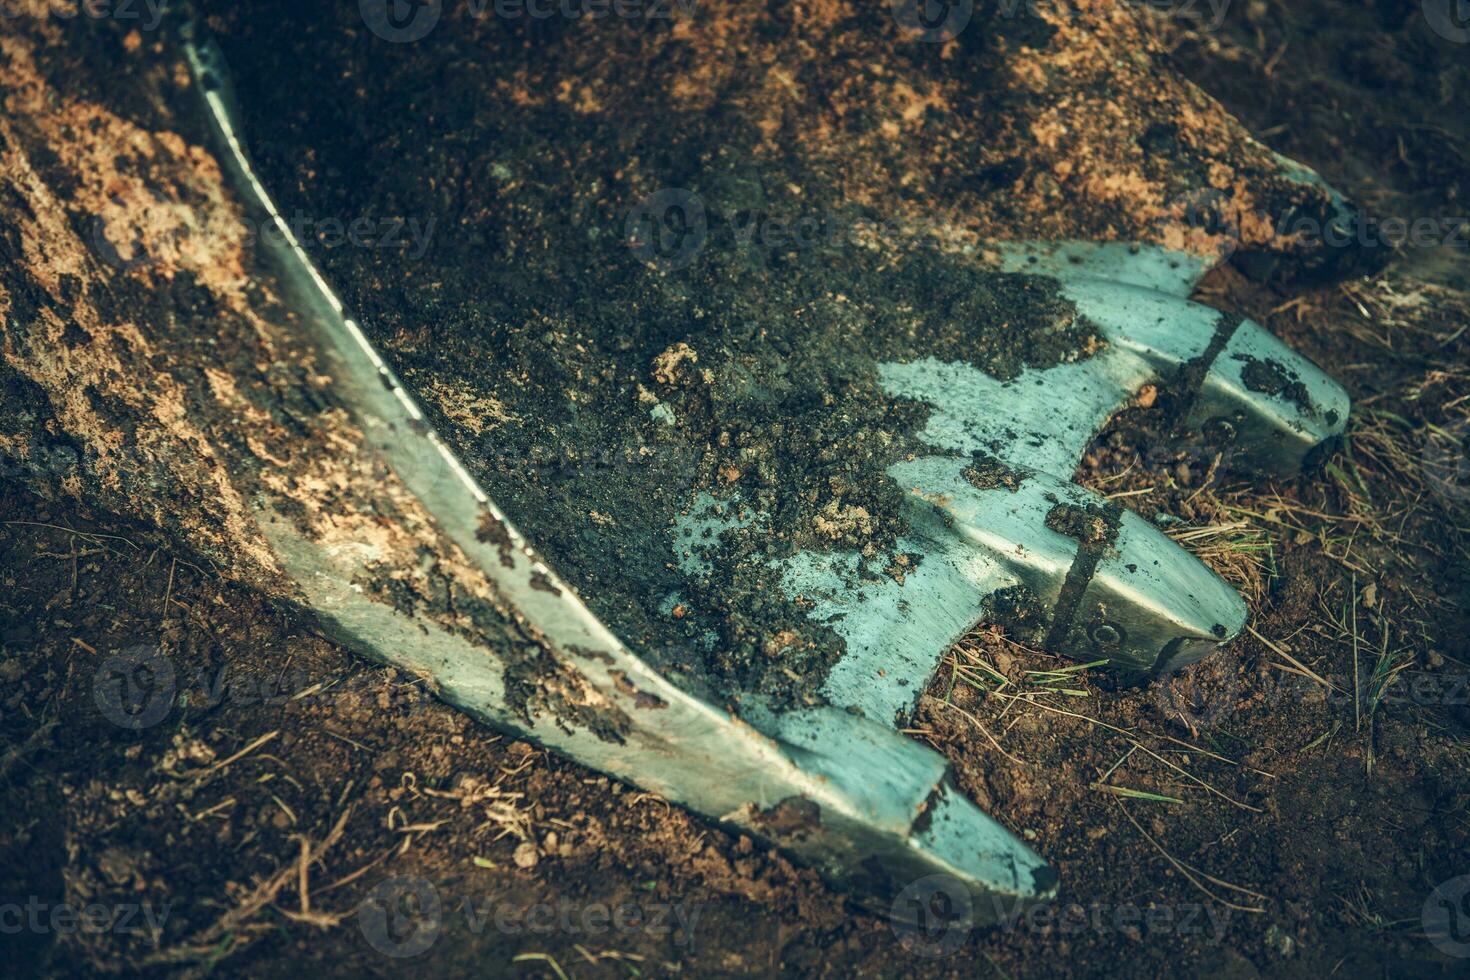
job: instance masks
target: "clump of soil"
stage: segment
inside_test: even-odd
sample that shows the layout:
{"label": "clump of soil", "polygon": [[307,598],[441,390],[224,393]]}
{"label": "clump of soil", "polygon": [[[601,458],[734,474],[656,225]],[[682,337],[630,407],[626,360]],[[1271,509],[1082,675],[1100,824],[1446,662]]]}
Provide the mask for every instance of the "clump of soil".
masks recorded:
{"label": "clump of soil", "polygon": [[973,451],[971,464],[962,471],[964,478],[978,489],[986,490],[1004,487],[1013,492],[1019,488],[1023,478],[1002,461],[982,451]]}
{"label": "clump of soil", "polygon": [[1044,522],[1049,529],[1078,541],[1083,548],[1091,552],[1098,553],[1110,546],[1116,537],[1121,517],[1121,509],[1116,505],[1102,505],[1090,504],[1082,506],[1058,503],[1048,513]]}
{"label": "clump of soil", "polygon": [[1242,372],[1242,379],[1247,388],[1253,391],[1285,398],[1305,411],[1310,410],[1312,402],[1305,385],[1294,372],[1272,359],[1259,359],[1246,355],[1237,355],[1237,359],[1246,362]]}

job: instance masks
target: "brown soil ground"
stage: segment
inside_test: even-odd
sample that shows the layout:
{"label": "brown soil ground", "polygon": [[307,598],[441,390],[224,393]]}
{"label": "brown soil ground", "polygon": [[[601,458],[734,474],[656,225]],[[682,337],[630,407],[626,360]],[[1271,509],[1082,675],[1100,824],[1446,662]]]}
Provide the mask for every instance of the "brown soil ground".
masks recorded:
{"label": "brown soil ground", "polygon": [[[1079,476],[1131,508],[1179,515],[1174,533],[1251,597],[1254,632],[1199,667],[1145,690],[1111,691],[986,629],[961,644],[935,682],[914,731],[954,760],[964,790],[1058,865],[1065,890],[1051,912],[955,939],[946,956],[931,956],[760,844],[720,831],[658,799],[477,725],[393,671],[367,665],[139,528],[4,488],[0,495],[0,950],[16,975],[152,971],[264,976],[422,972],[500,976],[800,975],[869,976],[1385,976],[1470,975],[1470,960],[1448,956],[1426,938],[1423,911],[1438,885],[1470,872],[1470,679],[1467,493],[1435,482],[1430,426],[1463,436],[1470,413],[1470,268],[1461,231],[1457,244],[1396,250],[1387,273],[1330,287],[1282,289],[1222,269],[1201,290],[1213,305],[1258,318],[1345,381],[1357,404],[1350,446],[1322,475],[1265,488],[1222,479],[1207,466],[1104,435]],[[1447,45],[1431,33],[1419,3],[1254,2],[1230,4],[1218,29],[1204,3],[1159,20],[1181,67],[1276,149],[1305,161],[1379,216],[1460,219],[1470,167],[1470,44]],[[437,890],[443,926],[430,948],[412,961],[385,956],[359,906],[394,876],[421,876]],[[135,732],[108,721],[118,668],[149,649],[162,650],[181,699]],[[141,911],[105,930],[10,927],[33,895],[38,908],[66,900]]]}

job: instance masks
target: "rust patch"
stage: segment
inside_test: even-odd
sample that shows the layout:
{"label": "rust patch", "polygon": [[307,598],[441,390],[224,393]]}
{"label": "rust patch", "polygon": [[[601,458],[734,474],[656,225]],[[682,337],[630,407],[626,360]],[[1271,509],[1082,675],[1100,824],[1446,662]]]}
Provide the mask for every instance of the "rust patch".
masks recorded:
{"label": "rust patch", "polygon": [[616,662],[612,654],[607,651],[592,649],[573,645],[569,645],[564,648],[576,656],[599,661],[610,666]]}
{"label": "rust patch", "polygon": [[667,703],[660,697],[643,691],[637,688],[625,672],[621,670],[610,670],[609,674],[613,679],[619,690],[635,698],[635,706],[640,709],[661,709],[667,707]]}
{"label": "rust patch", "polygon": [[513,542],[506,524],[488,510],[483,515],[476,536],[479,541],[493,545],[498,549],[500,562],[507,569],[514,569],[513,550]]}
{"label": "rust patch", "polygon": [[536,590],[545,592],[558,597],[562,594],[562,590],[554,584],[549,576],[544,572],[538,569],[533,571],[530,577],[530,587]]}
{"label": "rust patch", "polygon": [[764,832],[778,838],[799,836],[816,831],[821,827],[821,811],[818,804],[802,796],[791,796],[782,800],[774,807],[764,810],[756,808],[754,823]]}

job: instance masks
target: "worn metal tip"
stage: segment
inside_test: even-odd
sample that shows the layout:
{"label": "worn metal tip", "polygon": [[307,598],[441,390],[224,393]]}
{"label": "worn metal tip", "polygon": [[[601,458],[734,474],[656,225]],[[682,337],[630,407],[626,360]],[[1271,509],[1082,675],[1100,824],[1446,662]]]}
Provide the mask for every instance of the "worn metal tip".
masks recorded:
{"label": "worn metal tip", "polygon": [[1225,452],[1230,460],[1260,473],[1288,476],[1321,464],[1340,446],[1352,405],[1345,390],[1306,357],[1294,351],[1253,321],[1243,321],[1206,374],[1189,422],[1213,447]]}
{"label": "worn metal tip", "polygon": [[1123,513],[1111,550],[1098,561],[1065,636],[1059,638],[1058,651],[1084,659],[1109,659],[1112,667],[1127,674],[1150,675],[1166,663],[1174,665],[1196,661],[1240,633],[1248,614],[1246,603],[1223,579],[1148,522],[1131,513]]}

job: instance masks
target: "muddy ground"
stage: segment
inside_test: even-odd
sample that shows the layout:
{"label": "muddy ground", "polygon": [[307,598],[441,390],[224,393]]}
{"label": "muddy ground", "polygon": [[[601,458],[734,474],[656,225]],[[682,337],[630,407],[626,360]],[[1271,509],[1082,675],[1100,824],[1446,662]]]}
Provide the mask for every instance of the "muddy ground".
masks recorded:
{"label": "muddy ground", "polygon": [[[1465,436],[1470,309],[1465,232],[1391,249],[1392,228],[1365,231],[1392,262],[1383,274],[1323,288],[1264,284],[1227,267],[1200,289],[1212,305],[1258,318],[1344,380],[1357,405],[1349,447],[1321,475],[1272,486],[1253,485],[1119,434],[1102,437],[1078,476],[1140,513],[1176,513],[1172,534],[1237,584],[1252,602],[1254,632],[1190,672],[1141,691],[1113,691],[984,627],[957,647],[932,686],[913,731],[953,759],[966,792],[1058,865],[1064,893],[1051,913],[915,946],[759,844],[716,829],[654,798],[494,732],[433,701],[409,679],[364,663],[135,526],[7,489],[0,504],[0,734],[4,808],[0,812],[0,895],[39,924],[0,931],[8,962],[22,975],[148,970],[251,975],[396,973],[406,969],[498,976],[801,975],[1155,976],[1420,976],[1470,973],[1465,932],[1428,939],[1470,887],[1466,805],[1470,805],[1467,496],[1451,436]],[[1202,4],[1157,19],[1181,69],[1224,102],[1272,147],[1309,163],[1379,217],[1463,219],[1470,47],[1436,35],[1420,4],[1307,2],[1229,4],[1218,27]],[[356,911],[375,890],[424,882],[440,913],[388,932]],[[100,930],[49,917],[59,903],[96,904],[118,919]],[[139,718],[116,712],[122,693],[153,707]],[[128,691],[118,678],[152,674],[154,687]]]}

